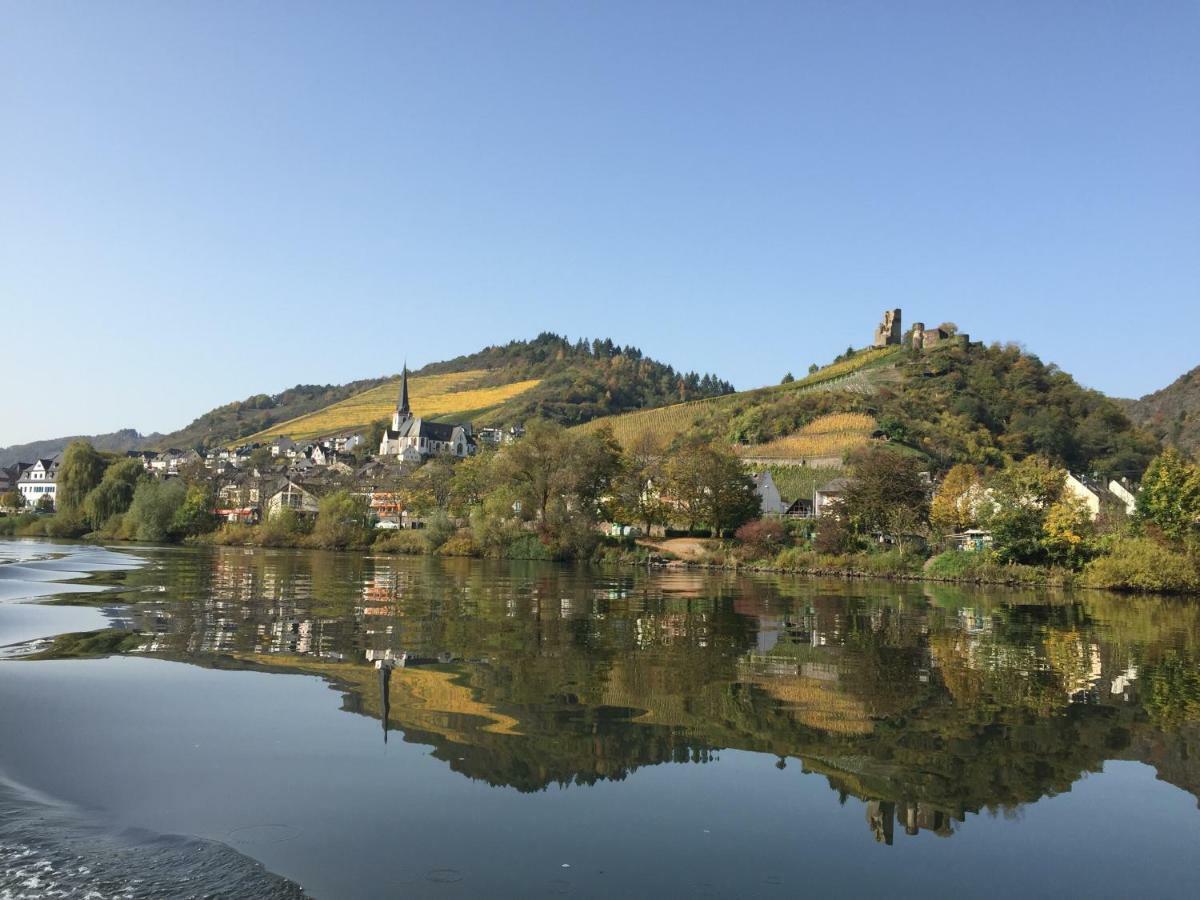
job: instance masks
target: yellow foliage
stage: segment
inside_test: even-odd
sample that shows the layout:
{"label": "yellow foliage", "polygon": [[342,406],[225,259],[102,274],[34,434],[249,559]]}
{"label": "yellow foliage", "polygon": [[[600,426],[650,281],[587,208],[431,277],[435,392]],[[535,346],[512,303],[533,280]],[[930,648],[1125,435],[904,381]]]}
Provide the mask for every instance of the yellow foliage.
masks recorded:
{"label": "yellow foliage", "polygon": [[745,456],[786,459],[793,458],[842,456],[847,452],[867,443],[876,426],[875,420],[871,416],[860,413],[836,413],[819,417],[794,433],[760,445],[739,446],[738,451]]}
{"label": "yellow foliage", "polygon": [[621,445],[627,448],[633,446],[642,435],[651,434],[663,445],[669,444],[675,437],[691,429],[703,415],[706,406],[723,398],[713,397],[674,405],[604,417],[579,426],[579,430],[588,431],[603,427],[611,428],[614,436]]}
{"label": "yellow foliage", "polygon": [[[492,387],[471,388],[486,373],[485,369],[409,378],[410,405],[414,415],[429,418],[482,409],[498,405],[519,396],[537,385],[540,379],[533,379]],[[275,425],[250,437],[247,441],[267,442],[278,436],[287,436],[294,439],[307,439],[365,427],[376,421],[390,417],[396,406],[399,384],[397,380],[368,390],[318,411]]]}

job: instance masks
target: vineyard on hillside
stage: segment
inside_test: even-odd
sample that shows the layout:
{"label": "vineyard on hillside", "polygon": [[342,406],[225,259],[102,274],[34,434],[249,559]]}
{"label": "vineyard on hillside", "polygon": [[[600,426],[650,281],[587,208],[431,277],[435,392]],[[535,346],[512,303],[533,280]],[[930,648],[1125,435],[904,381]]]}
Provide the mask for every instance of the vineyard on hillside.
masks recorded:
{"label": "vineyard on hillside", "polygon": [[[472,388],[486,372],[481,370],[424,376],[409,377],[410,405],[414,415],[427,418],[477,411],[498,405],[514,398],[537,386],[541,380],[533,379],[492,387]],[[398,379],[366,391],[314,413],[281,423],[250,437],[249,441],[264,442],[283,435],[296,439],[307,439],[365,427],[376,421],[389,418],[396,407],[399,384]]]}
{"label": "vineyard on hillside", "polygon": [[852,450],[867,443],[876,427],[875,421],[871,416],[860,413],[836,413],[819,417],[796,432],[763,444],[738,446],[737,451],[743,456],[780,459],[796,459],[818,457],[839,457]]}
{"label": "vineyard on hillside", "polygon": [[[835,389],[864,393],[872,389],[866,370],[881,366],[898,354],[898,347],[864,349],[850,357],[831,364],[800,380],[775,386],[597,419],[580,427],[584,429],[610,428],[618,442],[627,447],[647,434],[664,447],[681,434],[713,423],[719,413],[735,416],[746,404],[781,397]],[[799,458],[807,456],[837,456],[865,442],[875,426],[873,418],[847,413],[848,418],[822,417],[797,433],[768,443],[744,448],[743,455],[784,458]]]}

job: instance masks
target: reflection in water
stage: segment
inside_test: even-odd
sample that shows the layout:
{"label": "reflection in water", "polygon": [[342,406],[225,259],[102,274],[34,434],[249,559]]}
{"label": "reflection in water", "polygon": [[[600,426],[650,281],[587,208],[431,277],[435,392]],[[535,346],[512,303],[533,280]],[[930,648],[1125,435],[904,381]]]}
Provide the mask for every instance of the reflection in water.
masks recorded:
{"label": "reflection in water", "polygon": [[1200,796],[1200,676],[1196,665],[1200,612],[1187,602],[1091,594],[1063,597],[1008,592],[634,571],[607,572],[534,564],[218,549],[165,552],[124,580],[141,651],[211,665],[318,673],[342,686],[346,711],[380,719],[385,735],[395,729],[467,777],[524,791],[621,779],[639,767],[670,762],[703,764],[725,747],[759,751],[822,775],[840,796],[866,800],[867,828],[878,841],[891,845],[899,833],[952,836],[972,811],[1008,812],[1063,790],[1110,759],[1146,761],[1165,780]]}

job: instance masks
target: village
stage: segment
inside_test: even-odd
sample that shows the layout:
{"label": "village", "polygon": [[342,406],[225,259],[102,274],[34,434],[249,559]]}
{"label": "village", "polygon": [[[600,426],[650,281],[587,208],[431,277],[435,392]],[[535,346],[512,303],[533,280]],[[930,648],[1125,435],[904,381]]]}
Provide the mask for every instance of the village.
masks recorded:
{"label": "village", "polygon": [[[141,463],[146,473],[161,481],[184,478],[209,484],[213,518],[222,523],[251,526],[266,522],[285,510],[309,522],[318,515],[322,498],[339,490],[365,500],[373,528],[382,531],[424,528],[429,510],[416,508],[404,486],[431,459],[452,463],[514,444],[524,436],[524,426],[474,428],[471,422],[434,422],[413,414],[409,393],[408,366],[403,367],[395,409],[375,443],[365,429],[308,440],[279,436],[268,442],[207,449],[128,450],[123,456]],[[784,499],[769,466],[754,465],[752,458],[744,468],[756,498],[758,514],[765,520],[818,520],[837,513],[854,479],[837,465],[841,460],[790,460],[791,465],[833,465],[827,478],[817,478],[810,493]],[[60,454],[0,468],[0,496],[10,498],[0,513],[55,512]],[[1128,480],[1067,471],[1063,477],[1062,492],[1079,503],[1093,523],[1109,510],[1131,518],[1137,508],[1137,488]],[[944,347],[970,347],[969,337],[944,326],[929,329],[919,322],[905,333],[900,309],[890,309],[873,332],[873,348],[907,347],[917,354]],[[605,519],[595,525],[603,535],[624,538],[663,538],[677,533],[684,503],[647,476],[640,489],[665,511],[657,524]],[[987,517],[982,512],[996,506],[994,490],[977,483],[964,490],[956,500],[971,523]],[[993,547],[993,535],[988,528],[964,527],[944,537],[947,544],[961,551],[983,551]],[[937,494],[943,478],[926,471],[919,473],[926,504]],[[886,546],[912,537],[877,528],[871,537]]]}

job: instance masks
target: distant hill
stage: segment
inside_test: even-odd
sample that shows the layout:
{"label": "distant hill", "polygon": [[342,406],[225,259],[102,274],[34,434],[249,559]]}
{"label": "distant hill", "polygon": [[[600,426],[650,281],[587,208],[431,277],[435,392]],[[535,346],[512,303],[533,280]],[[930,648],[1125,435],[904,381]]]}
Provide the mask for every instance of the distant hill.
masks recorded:
{"label": "distant hill", "polygon": [[385,377],[357,381],[344,385],[298,385],[275,395],[259,394],[224,405],[205,413],[179,431],[159,436],[154,446],[162,449],[173,447],[182,449],[218,446],[239,442],[252,435],[278,424],[327,407],[386,382]]}
{"label": "distant hill", "polygon": [[1164,443],[1194,453],[1200,450],[1200,366],[1196,366],[1167,387],[1136,400],[1121,401],[1131,418],[1151,431]]}
{"label": "distant hill", "polygon": [[[570,341],[556,334],[544,333],[531,340],[517,340],[421,368],[410,375],[410,394],[415,414],[429,418],[468,421],[478,426],[518,424],[537,415],[574,425],[592,418],[686,399],[732,392],[732,385],[712,375],[676,371],[673,367],[646,357],[637,347],[621,347],[610,340]],[[300,385],[276,395],[260,394],[210,410],[177,432],[155,437],[154,447],[209,447],[276,437],[311,438],[364,427],[389,416],[396,405],[398,374],[339,385]]]}
{"label": "distant hill", "polygon": [[7,466],[19,461],[31,462],[39,458],[50,457],[62,451],[72,441],[82,439],[90,442],[99,450],[122,452],[151,444],[161,437],[157,434],[143,436],[133,429],[123,429],[112,433],[97,435],[79,435],[56,438],[0,448],[0,467]]}
{"label": "distant hill", "polygon": [[1014,346],[972,344],[966,347],[949,344],[919,353],[899,346],[848,352],[833,363],[796,382],[592,421],[584,428],[610,427],[625,445],[647,434],[664,446],[687,431],[726,440],[748,461],[768,465],[836,466],[845,452],[873,441],[923,456],[934,471],[961,462],[992,465],[1038,452],[1075,471],[1138,477],[1160,446],[1154,436],[1134,424],[1119,403],[1077,384],[1069,375]]}

